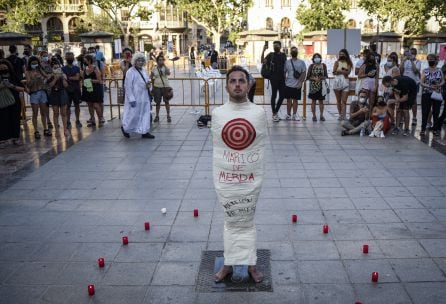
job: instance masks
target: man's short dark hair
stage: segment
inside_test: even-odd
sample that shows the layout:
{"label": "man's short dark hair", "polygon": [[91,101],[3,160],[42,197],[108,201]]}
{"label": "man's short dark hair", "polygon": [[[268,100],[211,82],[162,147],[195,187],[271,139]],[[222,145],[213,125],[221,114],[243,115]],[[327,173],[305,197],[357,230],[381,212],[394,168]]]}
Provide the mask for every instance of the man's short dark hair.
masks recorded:
{"label": "man's short dark hair", "polygon": [[226,84],[228,83],[230,74],[237,71],[243,72],[245,74],[247,82],[249,79],[249,74],[246,69],[238,65],[234,65],[227,71],[226,78]]}
{"label": "man's short dark hair", "polygon": [[277,40],[273,42],[273,46],[275,44],[279,44],[281,47],[281,41]]}
{"label": "man's short dark hair", "polygon": [[390,76],[384,76],[382,80],[382,83],[385,84],[390,83],[392,81],[392,77]]}
{"label": "man's short dark hair", "polygon": [[373,52],[376,52],[377,48],[377,45],[376,44],[372,44],[371,43],[370,48]]}
{"label": "man's short dark hair", "polygon": [[411,49],[408,51],[413,52],[416,54],[417,54],[417,49],[415,48],[409,48]]}
{"label": "man's short dark hair", "polygon": [[16,54],[17,52],[17,47],[14,45],[10,45],[9,48],[9,52],[12,54]]}

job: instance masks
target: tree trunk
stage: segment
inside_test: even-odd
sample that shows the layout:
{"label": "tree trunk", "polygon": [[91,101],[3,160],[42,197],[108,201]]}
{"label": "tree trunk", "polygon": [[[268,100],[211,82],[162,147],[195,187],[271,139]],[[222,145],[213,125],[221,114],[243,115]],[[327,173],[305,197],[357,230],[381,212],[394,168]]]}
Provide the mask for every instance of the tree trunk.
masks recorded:
{"label": "tree trunk", "polygon": [[217,32],[212,32],[213,36],[213,42],[215,46],[215,50],[219,52],[220,52],[220,42],[221,34]]}
{"label": "tree trunk", "polygon": [[123,47],[129,47],[129,41],[130,35],[129,33],[125,33],[123,36],[124,40],[123,45]]}

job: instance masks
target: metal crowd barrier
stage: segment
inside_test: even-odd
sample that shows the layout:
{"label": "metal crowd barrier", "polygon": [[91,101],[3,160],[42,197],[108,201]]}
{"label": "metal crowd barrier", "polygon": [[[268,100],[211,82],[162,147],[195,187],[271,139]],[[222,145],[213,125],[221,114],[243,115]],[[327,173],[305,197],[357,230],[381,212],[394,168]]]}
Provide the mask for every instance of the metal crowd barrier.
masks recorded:
{"label": "metal crowd barrier", "polygon": [[[199,107],[203,108],[205,114],[210,114],[210,107],[222,105],[229,98],[225,90],[226,77],[199,78],[195,77],[178,77],[176,78],[170,78],[169,81],[174,89],[174,96],[170,103],[171,107]],[[117,111],[117,118],[121,119],[121,108],[124,104],[124,98],[121,78],[108,78],[104,81],[108,89],[104,96],[104,106],[109,106],[110,120],[116,118],[114,115]],[[270,100],[268,92],[269,85],[268,81],[260,77],[256,77],[258,89],[256,89],[254,103],[265,106],[270,105]],[[303,113],[303,119],[306,119],[307,101],[307,96],[309,81],[306,81],[302,89],[302,97],[300,103]],[[325,105],[336,105],[336,100],[332,88],[330,88],[330,102],[324,102]],[[353,82],[350,86],[349,97],[355,94],[353,83],[356,81],[356,77],[351,77],[349,81]],[[24,104],[29,108],[29,96],[25,93],[23,99]],[[329,77],[328,81],[329,83],[335,77]],[[81,106],[86,107],[86,103],[82,103]],[[186,98],[187,94],[191,98]],[[108,105],[107,102],[107,93],[108,95]],[[286,104],[286,99],[283,103]],[[179,83],[181,85],[174,85]],[[117,108],[116,112],[113,110]]]}

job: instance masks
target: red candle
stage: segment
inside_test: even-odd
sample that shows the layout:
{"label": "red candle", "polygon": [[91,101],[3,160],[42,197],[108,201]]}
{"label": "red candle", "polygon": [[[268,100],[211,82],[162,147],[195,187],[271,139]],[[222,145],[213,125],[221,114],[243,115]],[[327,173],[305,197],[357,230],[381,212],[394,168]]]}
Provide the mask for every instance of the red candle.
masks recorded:
{"label": "red candle", "polygon": [[297,221],[297,215],[293,214],[292,217],[292,222],[296,223]]}
{"label": "red candle", "polygon": [[105,262],[104,258],[100,257],[98,260],[98,265],[100,268],[104,267],[105,263]]}
{"label": "red candle", "polygon": [[198,217],[198,209],[194,209],[194,217]]}
{"label": "red candle", "polygon": [[144,224],[145,230],[150,230],[150,223],[149,222],[145,222]]}
{"label": "red candle", "polygon": [[128,243],[128,237],[127,236],[123,236],[122,239],[122,241],[123,245],[127,245]]}
{"label": "red candle", "polygon": [[372,272],[372,276],[371,278],[372,282],[378,282],[378,272]]}
{"label": "red candle", "polygon": [[364,254],[368,254],[369,250],[369,246],[366,244],[364,244],[363,247],[363,252]]}
{"label": "red candle", "polygon": [[323,225],[323,233],[326,234],[329,232],[329,228],[328,225]]}
{"label": "red candle", "polygon": [[91,296],[95,294],[95,287],[92,283],[91,285],[88,285],[88,294]]}

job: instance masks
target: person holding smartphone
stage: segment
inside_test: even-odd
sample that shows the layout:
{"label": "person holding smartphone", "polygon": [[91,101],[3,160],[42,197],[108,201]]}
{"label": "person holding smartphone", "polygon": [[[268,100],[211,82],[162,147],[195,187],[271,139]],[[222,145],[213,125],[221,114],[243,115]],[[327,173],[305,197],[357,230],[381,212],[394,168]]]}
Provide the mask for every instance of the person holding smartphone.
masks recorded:
{"label": "person holding smartphone", "polygon": [[[411,48],[408,53],[404,56],[403,61],[400,66],[400,74],[412,78],[416,82],[417,86],[417,95],[420,88],[420,80],[421,62],[416,58],[417,54],[417,50],[415,48]],[[417,104],[416,99],[412,107],[412,126],[415,126],[417,123]]]}

